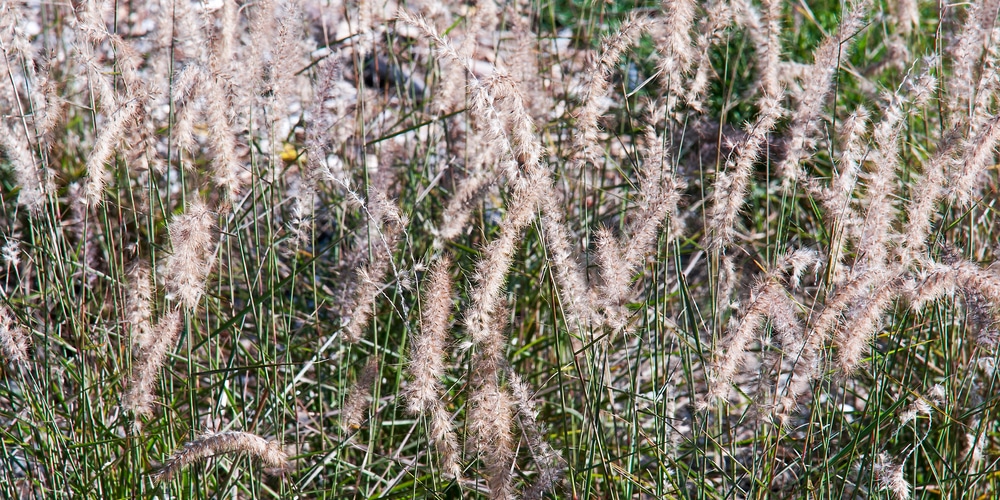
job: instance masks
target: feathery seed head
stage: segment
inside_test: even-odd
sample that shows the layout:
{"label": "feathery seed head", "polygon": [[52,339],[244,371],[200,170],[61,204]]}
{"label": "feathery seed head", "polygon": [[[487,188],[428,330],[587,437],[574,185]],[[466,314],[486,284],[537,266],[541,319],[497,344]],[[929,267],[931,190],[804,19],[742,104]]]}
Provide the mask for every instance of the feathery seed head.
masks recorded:
{"label": "feathery seed head", "polygon": [[271,469],[285,470],[289,467],[288,456],[279,443],[272,441],[251,433],[234,431],[206,434],[192,441],[187,442],[165,461],[162,467],[151,475],[158,482],[168,481],[176,474],[192,464],[213,457],[221,455],[242,453],[259,460],[261,464]]}
{"label": "feathery seed head", "polygon": [[196,198],[188,204],[186,212],[175,217],[168,226],[172,250],[171,254],[164,258],[159,268],[163,275],[168,298],[190,309],[196,308],[204,290],[205,282],[214,262],[213,246],[215,237],[213,233],[215,225],[214,216],[200,199]]}
{"label": "feathery seed head", "polygon": [[30,339],[28,335],[24,330],[17,322],[6,305],[0,305],[0,345],[7,359],[12,362],[26,362],[28,359],[28,352]]}

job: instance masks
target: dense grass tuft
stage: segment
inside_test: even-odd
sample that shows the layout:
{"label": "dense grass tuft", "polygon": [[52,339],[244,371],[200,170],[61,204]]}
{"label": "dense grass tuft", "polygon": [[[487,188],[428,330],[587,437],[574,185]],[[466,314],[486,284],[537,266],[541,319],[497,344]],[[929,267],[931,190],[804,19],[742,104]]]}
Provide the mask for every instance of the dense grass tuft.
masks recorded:
{"label": "dense grass tuft", "polygon": [[1000,495],[997,352],[1000,335],[997,146],[1000,136],[1000,1],[936,3],[907,0],[580,2],[342,2],[318,0],[0,3],[0,209],[0,498],[991,498]]}

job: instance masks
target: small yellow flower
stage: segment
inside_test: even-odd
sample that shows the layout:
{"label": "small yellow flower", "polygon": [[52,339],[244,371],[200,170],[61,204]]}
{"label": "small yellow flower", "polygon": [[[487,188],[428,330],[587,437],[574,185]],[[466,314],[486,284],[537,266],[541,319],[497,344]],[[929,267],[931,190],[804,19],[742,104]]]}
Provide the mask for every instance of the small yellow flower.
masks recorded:
{"label": "small yellow flower", "polygon": [[287,163],[291,163],[297,161],[300,157],[305,155],[299,153],[299,151],[292,144],[285,142],[282,151],[280,154],[280,158]]}

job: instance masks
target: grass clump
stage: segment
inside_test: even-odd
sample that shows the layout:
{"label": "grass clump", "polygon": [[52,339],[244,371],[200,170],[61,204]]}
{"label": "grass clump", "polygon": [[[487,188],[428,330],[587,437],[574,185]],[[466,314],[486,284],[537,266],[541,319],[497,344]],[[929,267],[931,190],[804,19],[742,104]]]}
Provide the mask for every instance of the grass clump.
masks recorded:
{"label": "grass clump", "polygon": [[1000,338],[1000,276],[997,271],[998,2],[940,5],[910,0],[821,2],[665,0],[661,3],[332,3],[312,1],[113,3],[89,0],[78,4],[14,3],[0,5],[0,44],[6,64],[0,91],[0,266],[0,497],[7,498],[393,498],[977,498],[997,496],[997,345]]}

